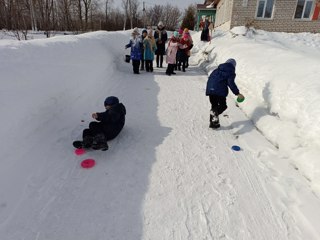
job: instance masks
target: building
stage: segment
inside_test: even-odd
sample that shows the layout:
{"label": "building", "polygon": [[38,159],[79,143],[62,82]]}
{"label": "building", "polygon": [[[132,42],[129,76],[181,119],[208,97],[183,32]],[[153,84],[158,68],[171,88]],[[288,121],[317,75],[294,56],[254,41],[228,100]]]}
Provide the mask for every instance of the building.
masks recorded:
{"label": "building", "polygon": [[206,17],[210,20],[209,21],[214,23],[216,14],[216,8],[212,5],[209,4],[211,3],[206,3],[206,0],[204,4],[197,4],[197,21],[196,25],[194,29],[198,32],[201,27],[200,26],[205,17]]}
{"label": "building", "polygon": [[277,32],[311,32],[320,33],[320,0],[207,0],[203,3],[208,7],[216,8],[215,23],[214,25],[216,29],[228,30],[236,26],[252,26],[258,29]]}

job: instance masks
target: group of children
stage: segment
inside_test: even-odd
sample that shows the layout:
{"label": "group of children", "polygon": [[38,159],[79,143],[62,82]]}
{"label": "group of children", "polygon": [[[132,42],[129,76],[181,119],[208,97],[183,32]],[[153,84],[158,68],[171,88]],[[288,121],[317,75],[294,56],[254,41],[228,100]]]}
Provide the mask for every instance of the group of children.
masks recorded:
{"label": "group of children", "polygon": [[[132,62],[134,74],[139,74],[141,70],[145,70],[148,72],[153,72],[153,62],[156,55],[156,63],[158,68],[163,68],[164,56],[165,54],[167,66],[166,73],[167,75],[176,74],[173,70],[180,70],[184,72],[188,65],[188,60],[190,56],[190,51],[193,46],[192,38],[187,28],[174,32],[168,41],[168,35],[162,22],[160,21],[154,33],[151,28],[147,30],[146,29],[142,30],[141,37],[138,28],[134,28],[131,36],[130,42],[124,48],[131,48],[130,58]],[[168,43],[166,48],[167,40]]]}

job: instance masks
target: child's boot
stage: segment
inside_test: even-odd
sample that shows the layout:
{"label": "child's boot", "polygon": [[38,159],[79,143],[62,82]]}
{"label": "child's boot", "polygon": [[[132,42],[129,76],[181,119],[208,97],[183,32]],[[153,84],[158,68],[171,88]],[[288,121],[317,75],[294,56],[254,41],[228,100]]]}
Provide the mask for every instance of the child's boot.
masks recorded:
{"label": "child's boot", "polygon": [[212,128],[216,128],[220,127],[219,119],[218,115],[215,111],[211,110],[210,113],[210,123],[209,127]]}
{"label": "child's boot", "polygon": [[100,149],[106,151],[104,150],[108,150],[108,145],[106,140],[104,134],[100,133],[102,134],[97,134],[94,139],[94,141],[92,147],[92,148],[96,150]]}
{"label": "child's boot", "polygon": [[91,136],[86,136],[84,137],[83,138],[83,147],[86,148],[90,148],[92,146],[93,142],[93,137]]}

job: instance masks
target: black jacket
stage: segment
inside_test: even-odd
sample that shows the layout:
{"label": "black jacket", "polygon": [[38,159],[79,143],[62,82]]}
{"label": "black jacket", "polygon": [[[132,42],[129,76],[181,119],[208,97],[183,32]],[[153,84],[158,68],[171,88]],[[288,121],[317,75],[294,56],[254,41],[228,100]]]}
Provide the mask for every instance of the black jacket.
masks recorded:
{"label": "black jacket", "polygon": [[103,125],[103,130],[106,136],[107,140],[113,139],[114,138],[119,134],[123,127],[125,123],[126,108],[125,107],[122,103],[120,103],[113,106],[109,109],[104,112],[100,113],[97,113],[98,117],[97,120],[101,122]]}
{"label": "black jacket", "polygon": [[165,46],[167,39],[168,41],[167,31],[166,33],[165,28],[159,29],[159,26],[158,28],[154,33],[154,37],[156,41],[157,49],[155,53],[157,55],[165,55]]}

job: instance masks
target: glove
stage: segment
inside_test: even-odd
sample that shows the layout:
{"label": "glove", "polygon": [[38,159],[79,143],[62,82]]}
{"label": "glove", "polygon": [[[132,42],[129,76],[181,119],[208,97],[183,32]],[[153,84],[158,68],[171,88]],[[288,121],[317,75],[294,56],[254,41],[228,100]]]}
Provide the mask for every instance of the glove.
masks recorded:
{"label": "glove", "polygon": [[92,118],[97,119],[98,118],[98,114],[96,113],[92,113]]}
{"label": "glove", "polygon": [[237,96],[237,102],[239,102],[239,103],[244,101],[245,97],[241,94],[239,93]]}
{"label": "glove", "polygon": [[236,96],[239,98],[244,99],[245,97],[240,93]]}

